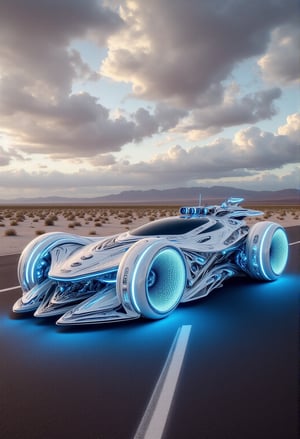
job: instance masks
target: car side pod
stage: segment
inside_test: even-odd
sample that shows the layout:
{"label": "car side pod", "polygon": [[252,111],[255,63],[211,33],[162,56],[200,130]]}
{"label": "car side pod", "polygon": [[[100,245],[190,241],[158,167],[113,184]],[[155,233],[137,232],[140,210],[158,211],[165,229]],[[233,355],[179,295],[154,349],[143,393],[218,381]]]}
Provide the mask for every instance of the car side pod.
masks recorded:
{"label": "car side pod", "polygon": [[247,237],[246,246],[247,268],[250,276],[256,279],[268,281],[276,280],[282,273],[286,266],[288,258],[288,241],[286,233],[283,227],[273,222],[265,221],[266,222],[257,223],[251,228]]}
{"label": "car side pod", "polygon": [[75,306],[60,317],[55,323],[59,326],[64,326],[107,323],[127,320],[131,320],[139,318],[140,314],[123,306],[120,299],[117,295],[115,285],[109,284],[105,288],[79,304]]}
{"label": "car side pod", "polygon": [[184,257],[180,249],[166,240],[158,238],[145,238],[135,243],[122,258],[117,275],[117,279],[116,290],[123,304],[127,308],[132,308],[144,317],[152,319],[159,319],[167,316],[176,308],[182,297],[187,281],[187,271]]}

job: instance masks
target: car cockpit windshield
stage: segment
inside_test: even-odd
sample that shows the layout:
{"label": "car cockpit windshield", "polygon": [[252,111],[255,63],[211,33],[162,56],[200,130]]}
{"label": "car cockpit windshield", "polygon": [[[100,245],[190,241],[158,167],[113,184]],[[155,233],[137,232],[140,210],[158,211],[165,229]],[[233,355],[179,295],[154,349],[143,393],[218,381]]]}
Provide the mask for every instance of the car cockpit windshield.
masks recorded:
{"label": "car cockpit windshield", "polygon": [[198,218],[200,217],[190,218],[175,217],[173,218],[168,218],[159,220],[149,223],[131,231],[130,234],[134,236],[150,236],[173,235],[179,235],[187,233],[194,229],[204,225],[209,222],[209,218]]}

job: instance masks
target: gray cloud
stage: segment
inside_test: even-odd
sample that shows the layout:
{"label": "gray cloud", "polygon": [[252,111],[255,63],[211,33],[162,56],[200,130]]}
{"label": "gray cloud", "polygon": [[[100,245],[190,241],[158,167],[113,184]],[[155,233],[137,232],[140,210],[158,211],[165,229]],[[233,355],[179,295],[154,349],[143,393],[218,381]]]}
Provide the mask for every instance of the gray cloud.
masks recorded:
{"label": "gray cloud", "polygon": [[194,110],[189,118],[181,124],[180,128],[186,131],[192,131],[191,136],[195,135],[198,130],[201,137],[201,132],[207,134],[214,134],[219,132],[225,127],[235,126],[245,124],[252,124],[265,119],[270,119],[278,112],[273,102],[281,96],[281,91],[278,87],[246,95],[241,98],[237,98],[233,95],[229,94],[220,105],[212,105],[207,108]]}
{"label": "gray cloud", "polygon": [[0,146],[0,166],[5,166],[9,164],[11,159],[11,158],[10,154],[5,151],[1,145]]}
{"label": "gray cloud", "polygon": [[0,89],[2,97],[0,104],[0,121],[11,136],[16,136],[15,142],[19,149],[29,153],[46,153],[63,157],[81,157],[119,151],[124,144],[134,141],[139,142],[145,137],[151,137],[154,133],[162,132],[176,125],[181,116],[187,113],[159,104],[152,115],[147,109],[141,108],[127,118],[120,116],[114,119],[110,117],[110,111],[99,103],[97,98],[85,93],[43,101],[26,92],[26,88],[16,87],[15,78],[8,78]]}
{"label": "gray cloud", "polygon": [[206,1],[191,0],[187,2],[175,2],[171,0],[154,0],[146,4],[139,1],[129,2],[122,8],[122,17],[126,25],[116,36],[110,39],[108,56],[102,66],[102,73],[117,80],[132,81],[135,95],[152,99],[161,99],[188,107],[201,105],[209,100],[221,101],[223,91],[220,85],[228,76],[236,64],[250,57],[263,54],[269,41],[271,31],[277,26],[285,23],[297,12],[294,0],[255,0],[250,2],[214,0]]}
{"label": "gray cloud", "polygon": [[0,186],[8,188],[47,188],[48,193],[53,193],[63,187],[65,193],[75,191],[77,187],[84,192],[86,188],[93,188],[93,193],[98,190],[102,191],[116,188],[153,187],[196,184],[213,179],[214,184],[223,184],[224,178],[231,182],[238,177],[245,177],[257,183],[257,187],[268,179],[270,184],[271,174],[274,181],[294,187],[297,185],[296,172],[291,174],[289,178],[276,176],[272,170],[281,168],[285,165],[299,163],[299,146],[300,114],[294,114],[289,117],[286,124],[278,129],[278,134],[265,132],[255,127],[239,131],[232,140],[222,139],[202,147],[196,147],[186,150],[179,145],[170,148],[167,153],[156,155],[152,160],[132,164],[127,161],[118,162],[109,155],[102,161],[95,161],[96,169],[88,172],[81,170],[75,173],[66,175],[61,172],[48,172],[43,170],[32,174],[22,171],[12,173],[4,172],[0,173]]}
{"label": "gray cloud", "polygon": [[276,28],[272,33],[271,40],[266,53],[259,59],[258,63],[262,70],[264,76],[267,80],[285,85],[288,84],[292,85],[299,82],[299,69],[300,65],[299,58],[300,36],[299,22],[296,19],[294,25],[284,25]]}
{"label": "gray cloud", "polygon": [[69,93],[72,79],[83,73],[86,77],[87,69],[78,52],[70,51],[68,47],[73,38],[84,38],[89,34],[97,34],[97,39],[103,43],[106,41],[107,37],[120,28],[122,22],[118,14],[103,6],[96,0],[78,0],[74,1],[70,0],[59,1],[45,0],[29,0],[25,2],[21,0],[5,0],[0,3],[0,57],[3,76],[9,76],[12,72],[20,78],[23,77],[24,82],[30,82],[31,88],[35,85],[51,89],[52,94],[62,92]]}
{"label": "gray cloud", "polygon": [[[19,152],[14,149],[5,149],[0,143],[0,167],[4,167],[10,164],[13,159],[16,159],[20,161],[24,161],[26,160]],[[0,140],[2,136],[0,133]]]}
{"label": "gray cloud", "polygon": [[155,109],[153,115],[147,110],[143,108],[138,109],[132,116],[136,123],[135,131],[133,140],[138,143],[144,137],[151,137],[153,134],[162,132],[167,131],[177,125],[181,118],[187,115],[187,111],[182,110],[170,107],[166,105],[162,104],[158,104]]}
{"label": "gray cloud", "polygon": [[283,135],[275,135],[271,133],[264,132],[254,126],[250,128],[240,131],[232,141],[227,139],[219,139],[212,144],[201,147],[197,146],[187,150],[178,145],[170,149],[167,154],[157,156],[148,167],[155,169],[155,176],[166,174],[168,182],[171,174],[181,181],[187,178],[223,178],[229,176],[240,176],[249,175],[254,171],[265,170],[279,168],[288,163],[297,163],[299,159],[297,152],[299,148],[300,144]]}
{"label": "gray cloud", "polygon": [[[108,166],[106,178],[132,180],[136,174],[138,183],[143,175],[148,183],[153,185],[153,173],[157,171],[164,182],[188,178],[190,171],[194,177],[198,163],[201,172],[217,176],[232,175],[233,167],[227,157],[219,167],[221,153],[230,157],[238,175],[248,175],[250,169],[266,169],[267,163],[279,166],[288,162],[293,147],[288,132],[280,133],[283,150],[278,137],[254,130],[245,133],[243,138],[252,139],[247,147],[240,148],[237,142],[219,140],[216,144],[186,151],[180,146],[150,162],[133,165],[129,163],[118,163],[112,153],[120,151],[123,145],[174,129],[180,132],[216,133],[226,127],[247,123],[252,124],[276,115],[275,101],[280,95],[280,89],[274,88],[239,97],[235,96],[228,98],[231,90],[223,84],[237,64],[252,56],[261,56],[260,65],[265,75],[284,82],[291,81],[295,69],[290,51],[294,50],[298,35],[292,18],[295,14],[293,0],[255,0],[251,2],[212,0],[179,2],[171,0],[154,0],[150,2],[135,0],[124,2],[119,11],[115,1],[81,0],[5,0],[0,2],[0,125],[17,150],[32,154],[40,153],[62,158],[95,157],[95,164]],[[134,112],[117,117],[96,98],[87,93],[73,94],[72,87],[77,80],[98,80],[100,75],[91,68],[71,45],[74,40],[85,38],[92,40],[102,47],[108,45],[108,55],[102,66],[102,72],[113,79],[132,82],[134,95],[156,101],[154,110],[140,108]],[[259,158],[259,149],[249,147],[250,143],[266,145],[267,154],[273,154],[268,163],[265,156]],[[8,165],[11,155],[2,150],[1,167]],[[276,43],[280,45],[280,53],[286,68],[275,56]],[[292,34],[286,45],[290,50],[284,53],[284,45],[290,28]]]}

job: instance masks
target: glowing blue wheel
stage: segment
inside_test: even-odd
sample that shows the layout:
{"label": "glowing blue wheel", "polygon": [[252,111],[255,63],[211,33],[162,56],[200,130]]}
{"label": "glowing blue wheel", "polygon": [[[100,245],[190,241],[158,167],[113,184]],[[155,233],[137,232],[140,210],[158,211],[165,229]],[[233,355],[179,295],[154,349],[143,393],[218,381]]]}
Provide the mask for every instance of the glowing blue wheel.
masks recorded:
{"label": "glowing blue wheel", "polygon": [[51,264],[51,257],[49,251],[54,242],[63,234],[58,232],[54,232],[41,235],[30,242],[24,249],[20,257],[18,264],[18,278],[23,291],[26,292],[33,288],[35,285],[40,284],[47,279],[47,275]]}
{"label": "glowing blue wheel", "polygon": [[126,307],[129,301],[135,311],[148,318],[157,319],[165,317],[169,314],[176,308],[180,301],[186,285],[186,269],[184,257],[179,249],[160,239],[143,239],[132,246],[132,247],[125,255],[120,265],[117,278],[117,291]]}
{"label": "glowing blue wheel", "polygon": [[[37,309],[45,295],[54,282],[48,278],[48,274],[51,264],[51,252],[57,245],[68,244],[73,250],[79,247],[88,241],[84,238],[81,238],[60,232],[53,232],[41,235],[30,242],[24,249],[19,259],[18,266],[18,277],[22,291],[22,296],[15,303],[13,307],[14,312],[19,313],[33,311]],[[81,240],[82,244],[77,243]]]}
{"label": "glowing blue wheel", "polygon": [[247,267],[251,277],[262,280],[271,281],[276,280],[283,272],[286,266],[288,258],[288,240],[284,229],[278,224],[270,222],[262,222],[256,224],[251,228],[247,238],[246,248],[247,258]]}

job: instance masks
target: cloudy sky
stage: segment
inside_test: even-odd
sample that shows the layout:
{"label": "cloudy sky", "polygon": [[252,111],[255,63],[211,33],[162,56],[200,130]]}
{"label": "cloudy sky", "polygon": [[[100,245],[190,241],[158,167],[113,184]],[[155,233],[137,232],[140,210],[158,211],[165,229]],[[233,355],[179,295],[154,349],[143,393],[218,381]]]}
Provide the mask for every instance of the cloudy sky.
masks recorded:
{"label": "cloudy sky", "polygon": [[20,196],[99,196],[131,189],[169,188],[173,187],[226,185],[255,189],[299,188],[300,136],[299,48],[300,44],[299,5],[297,0],[52,0],[0,0],[0,198],[12,198]]}

